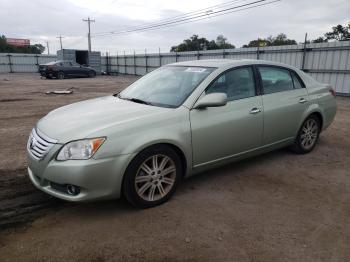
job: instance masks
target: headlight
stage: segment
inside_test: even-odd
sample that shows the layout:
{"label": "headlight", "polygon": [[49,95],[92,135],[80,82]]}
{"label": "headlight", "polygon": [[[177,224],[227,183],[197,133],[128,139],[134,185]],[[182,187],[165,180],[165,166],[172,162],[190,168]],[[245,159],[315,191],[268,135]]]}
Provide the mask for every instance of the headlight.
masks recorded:
{"label": "headlight", "polygon": [[92,139],[88,139],[73,141],[68,143],[62,147],[56,159],[61,161],[66,160],[83,160],[91,158],[102,144],[105,140],[105,138],[94,138]]}

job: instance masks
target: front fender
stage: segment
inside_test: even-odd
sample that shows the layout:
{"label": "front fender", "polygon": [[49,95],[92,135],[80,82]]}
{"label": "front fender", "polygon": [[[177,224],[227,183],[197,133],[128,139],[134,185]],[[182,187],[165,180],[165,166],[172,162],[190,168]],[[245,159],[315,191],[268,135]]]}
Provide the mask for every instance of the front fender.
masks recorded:
{"label": "front fender", "polygon": [[119,127],[109,127],[108,130],[100,130],[91,136],[97,137],[102,135],[107,137],[106,141],[97,152],[93,158],[99,159],[129,154],[136,154],[153,145],[163,143],[173,145],[183,152],[186,159],[188,169],[192,166],[192,155],[191,134],[189,118],[189,112],[187,108],[179,108],[170,114],[144,119],[140,119]]}

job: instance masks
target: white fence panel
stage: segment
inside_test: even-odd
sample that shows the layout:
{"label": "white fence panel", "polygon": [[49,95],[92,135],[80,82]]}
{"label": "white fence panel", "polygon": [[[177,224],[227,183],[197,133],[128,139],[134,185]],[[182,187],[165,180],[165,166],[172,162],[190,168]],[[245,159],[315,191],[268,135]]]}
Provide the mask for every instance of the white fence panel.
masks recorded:
{"label": "white fence panel", "polygon": [[[304,70],[319,81],[333,85],[337,93],[346,95],[350,95],[350,41],[336,42],[307,44],[304,49],[304,44],[293,45],[255,48],[244,48],[221,50],[193,51],[189,52],[176,52],[156,54],[138,54],[135,59],[136,66],[133,64],[134,60],[127,63],[127,70],[125,67],[125,61],[123,56],[119,56],[119,64],[117,71],[113,72],[143,75],[153,70],[157,67],[171,63],[194,60],[213,59],[258,59],[279,62],[291,65]],[[131,70],[129,67],[134,67],[137,69]],[[115,63],[112,57],[111,63]],[[115,69],[115,65],[111,67]],[[126,60],[130,59],[127,56]],[[120,63],[121,59],[124,62]]]}
{"label": "white fence panel", "polygon": [[[101,62],[102,70],[108,73],[115,73],[143,75],[153,70],[161,65],[184,61],[208,59],[256,59],[274,61],[288,64],[304,70],[320,82],[328,83],[334,86],[337,93],[346,95],[350,95],[350,41],[308,44],[305,49],[303,44],[286,46],[282,46],[255,48],[242,48],[222,50],[216,50],[181,52],[160,53],[129,55],[110,56],[101,58]],[[15,54],[0,53],[0,73],[19,72],[38,72],[38,65],[52,61],[57,60],[57,56],[53,55]]]}

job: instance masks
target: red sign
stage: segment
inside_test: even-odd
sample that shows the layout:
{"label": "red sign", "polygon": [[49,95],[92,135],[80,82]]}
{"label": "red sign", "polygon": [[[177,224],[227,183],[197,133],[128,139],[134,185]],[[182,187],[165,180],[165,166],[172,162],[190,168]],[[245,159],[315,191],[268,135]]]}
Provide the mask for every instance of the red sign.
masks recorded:
{"label": "red sign", "polygon": [[20,47],[29,46],[30,44],[30,40],[28,39],[20,39],[10,38],[6,38],[7,45],[8,44],[14,46]]}

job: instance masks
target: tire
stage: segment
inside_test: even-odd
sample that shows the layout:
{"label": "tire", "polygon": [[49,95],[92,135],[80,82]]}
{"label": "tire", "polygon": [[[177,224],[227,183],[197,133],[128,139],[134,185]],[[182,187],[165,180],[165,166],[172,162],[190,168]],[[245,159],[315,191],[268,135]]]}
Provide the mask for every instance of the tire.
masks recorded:
{"label": "tire", "polygon": [[131,204],[138,208],[150,208],[162,204],[171,198],[176,189],[183,171],[180,158],[174,150],[167,146],[163,145],[158,145],[149,148],[139,153],[132,161],[129,165],[124,176],[123,187],[123,194]]}
{"label": "tire", "polygon": [[60,71],[57,73],[57,79],[60,79],[61,80],[65,78],[65,76],[64,72]]}
{"label": "tire", "polygon": [[88,73],[88,77],[92,78],[96,76],[96,72],[92,71],[91,71]]}
{"label": "tire", "polygon": [[299,131],[293,146],[291,147],[292,151],[293,151],[298,154],[305,154],[311,152],[317,144],[321,128],[320,119],[315,115],[311,115],[304,121]]}

